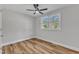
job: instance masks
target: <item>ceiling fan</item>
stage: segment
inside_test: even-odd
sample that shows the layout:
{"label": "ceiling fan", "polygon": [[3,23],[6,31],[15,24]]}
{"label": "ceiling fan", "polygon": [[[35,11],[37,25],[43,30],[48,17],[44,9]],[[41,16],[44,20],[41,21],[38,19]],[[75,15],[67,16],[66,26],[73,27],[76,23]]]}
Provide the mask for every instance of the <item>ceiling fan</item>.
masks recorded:
{"label": "ceiling fan", "polygon": [[38,8],[39,4],[33,4],[33,5],[35,9],[36,10],[28,9],[25,10],[29,11],[33,11],[34,13],[32,14],[36,14],[37,12],[41,14],[43,14],[42,10],[43,11],[44,11],[48,9],[49,8],[40,9]]}

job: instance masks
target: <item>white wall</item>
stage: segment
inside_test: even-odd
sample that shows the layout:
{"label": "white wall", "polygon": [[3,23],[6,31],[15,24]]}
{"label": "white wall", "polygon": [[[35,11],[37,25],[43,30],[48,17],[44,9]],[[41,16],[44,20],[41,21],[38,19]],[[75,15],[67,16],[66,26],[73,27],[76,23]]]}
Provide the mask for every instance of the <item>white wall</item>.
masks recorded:
{"label": "white wall", "polygon": [[1,36],[2,32],[1,33],[2,29],[1,31],[2,27],[2,14],[0,10],[0,47],[2,42]]}
{"label": "white wall", "polygon": [[2,32],[1,28],[2,30],[2,12],[0,10],[0,55],[2,52],[1,47],[2,41],[1,37],[2,33],[1,30]]}
{"label": "white wall", "polygon": [[56,13],[60,13],[62,18],[61,17],[62,21],[62,30],[60,31],[50,31],[42,30],[40,27],[40,19],[41,21],[40,17],[36,19],[37,21],[36,22],[37,28],[36,29],[36,33],[37,37],[44,39],[51,42],[56,42],[64,45],[65,46],[76,49],[79,49],[79,5],[74,5],[64,8],[54,11],[51,12],[46,15],[49,15],[47,16],[52,15]]}
{"label": "white wall", "polygon": [[31,38],[34,34],[33,23],[34,20],[33,17],[31,17],[28,15],[21,14],[13,11],[8,10],[4,9],[6,10],[3,10],[3,17],[1,18],[3,18],[2,22],[3,32],[4,38],[3,36],[2,43],[3,45],[14,42],[19,41],[23,39]]}

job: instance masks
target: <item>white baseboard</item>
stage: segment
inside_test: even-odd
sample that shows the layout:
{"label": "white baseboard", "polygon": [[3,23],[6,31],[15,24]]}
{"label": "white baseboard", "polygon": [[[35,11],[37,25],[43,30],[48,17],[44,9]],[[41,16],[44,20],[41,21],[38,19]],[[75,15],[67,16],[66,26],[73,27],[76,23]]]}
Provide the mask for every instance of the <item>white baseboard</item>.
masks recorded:
{"label": "white baseboard", "polygon": [[1,44],[1,47],[6,45],[13,44],[19,42],[26,40],[33,38],[34,37],[26,37],[28,38],[20,39],[16,40],[16,41],[4,43],[5,44]]}
{"label": "white baseboard", "polygon": [[63,44],[60,42],[50,41],[45,39],[41,37],[36,36],[38,37],[35,38],[42,39],[49,42],[54,43],[61,46],[74,50],[79,51],[79,48],[74,47],[64,44]]}

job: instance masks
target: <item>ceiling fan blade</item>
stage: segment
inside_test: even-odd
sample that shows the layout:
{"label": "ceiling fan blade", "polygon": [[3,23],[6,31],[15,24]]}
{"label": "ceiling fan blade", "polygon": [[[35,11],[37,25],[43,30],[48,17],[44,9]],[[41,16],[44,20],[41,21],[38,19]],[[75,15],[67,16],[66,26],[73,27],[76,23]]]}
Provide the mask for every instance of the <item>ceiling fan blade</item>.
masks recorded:
{"label": "ceiling fan blade", "polygon": [[43,13],[39,11],[40,14],[44,14]]}
{"label": "ceiling fan blade", "polygon": [[29,9],[25,9],[29,11],[35,11],[30,9]]}
{"label": "ceiling fan blade", "polygon": [[40,11],[43,11],[49,9],[47,8],[43,8],[45,9],[40,9]]}

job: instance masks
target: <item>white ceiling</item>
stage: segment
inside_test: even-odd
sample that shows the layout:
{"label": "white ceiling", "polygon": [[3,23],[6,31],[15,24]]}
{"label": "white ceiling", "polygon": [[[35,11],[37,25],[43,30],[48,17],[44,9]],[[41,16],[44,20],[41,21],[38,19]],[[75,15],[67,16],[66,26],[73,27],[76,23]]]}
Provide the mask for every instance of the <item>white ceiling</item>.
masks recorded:
{"label": "white ceiling", "polygon": [[[4,8],[14,11],[22,13],[31,15],[32,16],[36,16],[41,14],[38,13],[34,15],[32,11],[28,11],[25,9],[34,9],[33,4],[7,4],[3,5],[3,7]],[[39,4],[39,8],[41,9],[42,8],[48,8],[48,10],[42,12],[44,13],[44,14],[48,12],[53,11],[59,8],[61,8],[69,5],[65,4]]]}

